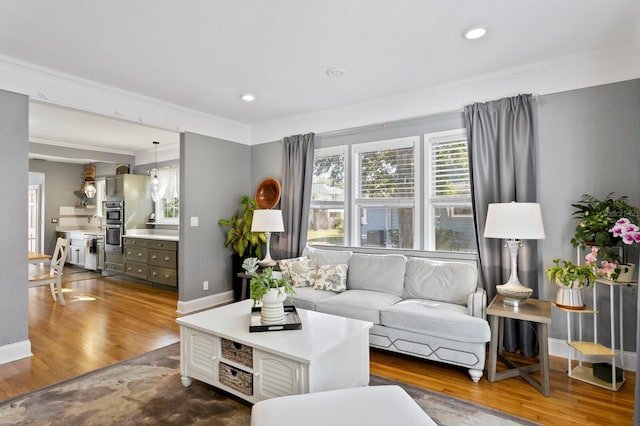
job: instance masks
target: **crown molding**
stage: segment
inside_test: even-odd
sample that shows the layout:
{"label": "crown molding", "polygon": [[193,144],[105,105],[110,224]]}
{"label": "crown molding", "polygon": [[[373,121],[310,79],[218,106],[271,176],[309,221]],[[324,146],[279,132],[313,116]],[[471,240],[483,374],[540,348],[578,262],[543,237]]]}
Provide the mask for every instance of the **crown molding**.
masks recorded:
{"label": "crown molding", "polygon": [[44,138],[33,137],[29,136],[29,142],[31,143],[61,147],[81,150],[88,151],[93,151],[102,153],[106,153],[122,155],[127,155],[131,156],[136,155],[134,151],[119,150],[107,147],[100,147],[67,143],[69,142],[55,140]]}
{"label": "crown molding", "polygon": [[460,81],[450,84],[429,87],[422,89],[364,102],[269,122],[252,126],[251,133],[252,144],[256,144],[277,141],[288,135],[313,132],[319,134],[327,132],[454,111],[462,111],[464,105],[496,99],[521,93],[529,93],[542,95],[632,79],[640,77],[640,45],[631,44],[622,48],[595,51],[551,61],[540,62]]}
{"label": "crown molding", "polygon": [[542,95],[632,79],[640,77],[640,45],[635,37],[629,45],[615,49],[595,51],[551,61],[540,62],[443,85],[434,86],[377,99],[250,126],[84,79],[6,56],[0,54],[0,79],[3,89],[26,94],[39,101],[81,110],[177,132],[188,131],[249,145],[276,141],[293,134],[313,132],[321,133],[454,111],[461,111],[464,105],[524,93]]}
{"label": "crown molding", "polygon": [[0,55],[0,80],[2,89],[24,94],[38,101],[55,105],[84,111],[176,132],[189,131],[245,144],[250,144],[250,129],[247,125],[132,92],[99,83],[37,65],[4,55]]}

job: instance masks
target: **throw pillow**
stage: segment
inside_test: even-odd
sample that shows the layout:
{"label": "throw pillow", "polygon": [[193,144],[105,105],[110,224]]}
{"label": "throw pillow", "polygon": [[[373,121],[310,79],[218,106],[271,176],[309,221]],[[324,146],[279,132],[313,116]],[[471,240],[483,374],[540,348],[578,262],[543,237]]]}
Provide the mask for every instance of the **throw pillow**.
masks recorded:
{"label": "throw pillow", "polygon": [[294,287],[302,287],[313,286],[316,280],[317,268],[317,263],[315,259],[311,259],[304,257],[300,257],[292,259],[282,260],[279,263],[280,268],[283,272],[283,277],[290,280],[290,281]]}
{"label": "throw pillow", "polygon": [[319,290],[327,290],[337,292],[342,292],[346,291],[346,287],[348,264],[335,264],[333,265],[322,265],[318,266],[316,281],[315,280],[314,289]]}

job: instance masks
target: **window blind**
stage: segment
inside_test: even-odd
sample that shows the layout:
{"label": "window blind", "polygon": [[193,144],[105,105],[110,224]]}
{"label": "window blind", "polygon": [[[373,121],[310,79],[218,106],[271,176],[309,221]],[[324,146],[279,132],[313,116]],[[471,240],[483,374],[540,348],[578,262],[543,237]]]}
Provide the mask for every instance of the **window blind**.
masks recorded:
{"label": "window blind", "polygon": [[429,169],[431,176],[431,197],[469,197],[471,193],[470,188],[470,175],[469,171],[467,141],[464,139],[453,140],[433,141],[430,145],[431,152]]}

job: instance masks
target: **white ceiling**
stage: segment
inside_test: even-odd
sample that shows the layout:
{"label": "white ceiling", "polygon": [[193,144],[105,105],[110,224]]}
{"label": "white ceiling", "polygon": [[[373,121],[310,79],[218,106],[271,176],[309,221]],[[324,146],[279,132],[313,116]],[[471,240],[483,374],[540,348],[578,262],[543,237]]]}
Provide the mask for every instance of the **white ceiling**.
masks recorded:
{"label": "white ceiling", "polygon": [[[510,69],[633,45],[640,46],[640,3],[636,0],[485,0],[481,1],[459,0],[192,0],[185,2],[170,0],[61,0],[0,1],[0,54],[25,62],[249,126],[255,126],[304,114],[312,114],[395,95],[440,86]],[[139,126],[123,121],[31,103],[30,137],[41,141],[131,152],[149,147],[152,140],[177,141],[177,132]],[[478,23],[488,28],[488,36],[472,42],[461,38],[462,30]],[[325,71],[333,66],[347,70],[341,78],[329,78]],[[240,101],[241,93],[255,93],[257,100],[249,104]]]}

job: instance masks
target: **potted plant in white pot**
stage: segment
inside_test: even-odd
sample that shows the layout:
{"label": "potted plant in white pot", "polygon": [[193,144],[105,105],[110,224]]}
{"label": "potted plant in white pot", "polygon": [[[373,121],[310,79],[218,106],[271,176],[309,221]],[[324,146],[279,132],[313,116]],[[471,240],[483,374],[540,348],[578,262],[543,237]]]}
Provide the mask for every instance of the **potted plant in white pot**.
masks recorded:
{"label": "potted plant in white pot", "polygon": [[554,259],[554,266],[545,269],[548,279],[559,287],[556,298],[556,305],[563,308],[580,310],[585,308],[582,296],[582,288],[591,286],[595,282],[596,276],[593,265],[576,265],[569,261]]}
{"label": "potted plant in white pot", "polygon": [[261,273],[256,273],[252,278],[250,282],[250,289],[252,298],[256,307],[260,301],[261,307],[261,320],[262,324],[275,324],[284,322],[284,307],[283,302],[291,295],[295,295],[295,289],[287,279],[274,277],[272,268],[267,268]]}

